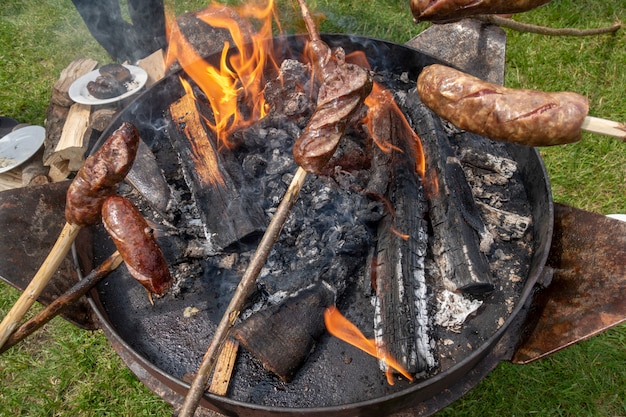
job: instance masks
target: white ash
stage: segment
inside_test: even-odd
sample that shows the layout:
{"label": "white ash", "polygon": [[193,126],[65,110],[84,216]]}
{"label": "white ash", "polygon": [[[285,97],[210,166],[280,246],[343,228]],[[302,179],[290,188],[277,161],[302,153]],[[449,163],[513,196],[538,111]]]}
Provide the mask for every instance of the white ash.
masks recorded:
{"label": "white ash", "polygon": [[438,303],[438,308],[435,317],[435,324],[454,332],[460,332],[463,325],[467,318],[478,310],[483,303],[481,300],[473,300],[465,297],[461,294],[450,291],[446,289],[437,294],[436,298]]}

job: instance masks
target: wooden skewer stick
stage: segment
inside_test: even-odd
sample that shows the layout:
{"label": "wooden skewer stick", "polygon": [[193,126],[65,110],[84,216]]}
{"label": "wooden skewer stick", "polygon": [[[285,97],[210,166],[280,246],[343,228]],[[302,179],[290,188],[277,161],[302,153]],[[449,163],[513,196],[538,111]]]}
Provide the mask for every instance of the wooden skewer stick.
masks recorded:
{"label": "wooden skewer stick", "polygon": [[586,116],[581,127],[581,129],[593,133],[610,136],[621,139],[621,140],[626,142],[626,124],[613,121],[590,116]]}
{"label": "wooden skewer stick", "polygon": [[77,300],[84,295],[99,282],[120,265],[124,261],[117,250],[97,268],[93,270],[86,276],[47,306],[47,307],[22,325],[9,337],[4,345],[0,349],[0,354],[29,336],[63,311],[68,305]]}
{"label": "wooden skewer stick", "polygon": [[66,222],[51,251],[27,287],[0,324],[0,348],[4,345],[17,326],[19,322],[39,296],[65,257],[77,235],[81,227],[77,225]]}
{"label": "wooden skewer stick", "polygon": [[186,396],[178,417],[192,417],[197,408],[208,381],[211,372],[215,366],[217,357],[227,340],[233,325],[253,288],[257,278],[270,253],[273,246],[277,240],[291,209],[297,200],[298,195],[306,177],[306,171],[299,166],[285,194],[269,224],[226,310],[216,330],[212,340],[205,354],[190,388]]}

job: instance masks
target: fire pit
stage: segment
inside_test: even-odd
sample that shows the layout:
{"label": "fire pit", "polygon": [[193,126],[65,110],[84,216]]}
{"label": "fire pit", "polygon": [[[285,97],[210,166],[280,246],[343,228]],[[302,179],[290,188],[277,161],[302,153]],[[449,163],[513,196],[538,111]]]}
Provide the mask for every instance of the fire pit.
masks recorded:
{"label": "fire pit", "polygon": [[[209,409],[236,415],[298,414],[384,415],[415,406],[410,415],[428,415],[448,404],[476,385],[499,361],[510,359],[524,332],[534,326],[527,316],[534,292],[549,282],[551,268],[544,268],[553,235],[553,210],[547,177],[535,149],[493,143],[459,131],[428,113],[411,90],[420,69],[439,60],[403,46],[366,38],[325,35],[326,43],[352,51],[365,51],[379,82],[390,88],[404,115],[423,140],[431,176],[423,175],[426,195],[414,199],[431,202],[430,211],[436,213],[436,192],[458,193],[443,205],[458,207],[450,216],[471,224],[469,231],[487,229],[499,239],[485,252],[492,273],[476,275],[461,292],[468,303],[483,302],[469,318],[449,327],[449,319],[435,319],[445,300],[459,295],[441,291],[447,286],[461,288],[457,280],[442,286],[441,267],[435,260],[440,243],[456,231],[449,228],[442,232],[434,214],[429,214],[427,253],[424,268],[435,280],[427,282],[427,304],[423,311],[428,319],[426,365],[410,371],[418,376],[412,384],[399,375],[391,378],[395,385],[388,385],[376,359],[326,334],[319,337],[310,358],[285,381],[261,366],[265,364],[246,349],[240,350],[229,393],[225,396],[205,394],[202,412],[212,414]],[[121,269],[95,290],[90,301],[104,331],[117,352],[145,384],[177,408],[238,278],[237,265],[246,264],[246,254],[256,245],[256,231],[216,251],[198,209],[198,197],[181,165],[176,126],[171,113],[172,105],[186,96],[177,73],[168,77],[131,104],[103,134],[104,138],[123,121],[135,123],[155,156],[178,206],[155,204],[127,183],[119,191],[138,203],[152,222],[178,277],[175,291],[150,306],[143,290]],[[384,294],[368,281],[380,263],[370,252],[362,256],[343,250],[357,263],[333,262],[314,271],[325,270],[357,277],[333,282],[339,309],[369,337],[376,335],[372,318],[378,314],[372,300]],[[299,220],[314,224],[327,201],[343,201],[337,194],[350,190],[349,171],[340,170],[329,177],[310,178],[296,215],[285,229],[285,242],[277,242],[277,253],[310,229],[297,229]],[[382,227],[385,217],[384,199],[368,199],[366,192],[349,201],[371,203],[366,229],[382,252],[389,247],[380,244],[394,235],[403,235],[402,228]],[[239,141],[290,142],[295,130],[262,122],[240,133]],[[267,280],[267,274],[262,274],[261,285],[245,314],[273,303],[273,296],[281,292],[284,282]],[[355,240],[343,239],[342,233],[359,234],[348,227],[359,223],[358,217],[349,217],[348,222],[326,225],[330,241],[353,247]],[[303,37],[278,38],[277,60],[299,57],[304,44]],[[551,349],[543,344],[550,337],[538,335],[515,352],[520,363]],[[262,143],[242,165],[249,173],[265,170],[268,159]],[[101,228],[96,231],[95,261],[100,263],[113,249]],[[558,239],[549,266],[558,266],[566,237],[564,221],[557,223]],[[557,309],[544,309],[553,318],[565,300],[544,293],[543,302],[557,301]],[[294,168],[293,163],[273,173],[285,182]],[[289,145],[271,150],[272,155],[290,154]],[[333,246],[325,243],[312,249],[320,253]],[[572,216],[558,207],[559,219]],[[523,250],[513,256],[509,251],[513,245]],[[329,212],[346,214],[334,204]],[[271,207],[267,201],[260,209],[267,214]],[[475,223],[478,217],[491,217],[482,224]],[[467,189],[478,198],[468,201]],[[293,255],[296,267],[303,260]],[[430,186],[434,174],[438,187]]]}
{"label": "fire pit", "polygon": [[[308,361],[298,371],[291,382],[284,382],[263,368],[261,363],[244,350],[240,353],[229,393],[226,397],[207,395],[202,405],[227,413],[262,415],[269,413],[320,415],[324,414],[351,415],[357,410],[368,415],[387,414],[429,399],[436,393],[452,387],[470,372],[475,372],[486,357],[494,356],[494,348],[509,328],[524,320],[529,297],[545,263],[552,230],[552,204],[545,171],[535,150],[531,148],[503,145],[500,151],[518,165],[521,189],[533,220],[532,230],[524,241],[532,249],[513,280],[500,280],[493,294],[486,297],[480,313],[457,333],[451,332],[435,347],[437,368],[428,372],[427,378],[411,383],[401,378],[392,386],[387,383],[377,360],[328,335],[322,336]],[[186,391],[185,376],[194,372],[235,285],[239,277],[223,269],[207,268],[194,279],[184,278],[179,294],[156,302],[155,308],[146,303],[145,292],[124,276],[124,271],[117,271],[98,287],[93,303],[107,335],[120,355],[131,363],[140,364],[155,378],[182,396]],[[342,46],[347,52],[364,51],[376,73],[394,75],[400,96],[406,96],[405,110],[423,141],[436,141],[437,136],[449,136],[450,129],[421,109],[409,91],[421,68],[438,60],[403,46],[366,38],[328,35],[323,38],[330,46]],[[132,103],[108,129],[113,129],[123,120],[133,122],[155,153],[166,176],[177,177],[178,162],[170,144],[167,114],[170,105],[185,94],[177,73],[161,81]],[[351,290],[345,291],[338,304],[341,311],[371,337],[373,332],[371,290],[365,290],[363,278],[359,278]],[[299,55],[304,46],[305,37],[290,37],[278,42],[277,60]],[[96,262],[109,254],[112,248],[96,246]],[[460,135],[459,139],[473,147],[484,139]],[[184,309],[196,307],[201,313],[184,318]],[[513,292],[506,292],[504,287],[512,282]],[[501,249],[498,256],[505,256]]]}

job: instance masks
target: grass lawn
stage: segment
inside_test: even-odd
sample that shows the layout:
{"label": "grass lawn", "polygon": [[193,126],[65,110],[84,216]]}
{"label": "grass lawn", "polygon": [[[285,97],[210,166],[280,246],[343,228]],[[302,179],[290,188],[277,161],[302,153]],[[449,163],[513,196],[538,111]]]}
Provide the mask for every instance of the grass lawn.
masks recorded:
{"label": "grass lawn", "polygon": [[[101,332],[85,332],[60,319],[56,319],[26,342],[0,356],[0,416],[139,416],[170,415],[171,408],[141,384],[116,355]],[[437,414],[441,416],[626,416],[626,326],[621,325],[596,337],[529,365],[502,364],[465,397]],[[58,79],[61,70],[77,57],[88,57],[108,63],[106,53],[91,37],[69,0],[51,0],[41,1],[5,0],[0,11],[0,115],[14,118],[25,123],[43,125],[53,83]],[[626,27],[615,34],[581,38],[556,38],[508,31],[506,85],[551,91],[574,90],[589,97],[591,115],[626,122]],[[626,143],[586,133],[580,143],[541,150],[549,173],[556,201],[599,213],[626,213]],[[310,7],[324,16],[322,31],[355,33],[404,43],[429,26],[425,23],[414,25],[407,0],[338,1],[310,0]],[[549,26],[586,28],[608,26],[618,21],[626,22],[626,3],[622,0],[555,0],[542,8],[517,16],[516,20]],[[0,314],[3,318],[20,294],[4,284],[0,284]],[[166,0],[177,14],[203,7],[207,1]],[[291,1],[282,0],[279,13],[286,18],[296,15]],[[285,22],[285,27],[295,31],[298,25]]]}

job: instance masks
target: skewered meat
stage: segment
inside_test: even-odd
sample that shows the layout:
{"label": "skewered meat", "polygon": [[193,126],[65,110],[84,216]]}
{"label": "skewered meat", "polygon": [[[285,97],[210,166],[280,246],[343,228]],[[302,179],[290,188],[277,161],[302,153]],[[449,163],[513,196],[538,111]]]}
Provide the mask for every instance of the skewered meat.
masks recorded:
{"label": "skewered meat", "polygon": [[524,12],[538,7],[549,2],[551,0],[411,0],[410,6],[413,14],[416,21],[430,21],[438,23],[445,23],[459,20],[466,17],[481,14],[507,14]]}
{"label": "skewered meat", "polygon": [[131,275],[138,281],[151,293],[161,296],[165,294],[172,284],[172,277],[162,252],[156,241],[148,224],[136,207],[127,199],[118,195],[113,195],[105,199],[102,210],[103,225],[111,237],[117,249],[124,260]]}
{"label": "skewered meat", "polygon": [[67,193],[65,213],[66,219],[69,223],[84,226],[95,224],[100,218],[102,205],[107,197],[115,192],[118,184],[123,180],[131,168],[136,154],[140,138],[136,127],[128,122],[124,122],[103,144],[96,152],[87,159],[70,185]]}
{"label": "skewered meat", "polygon": [[296,162],[307,171],[315,173],[320,172],[333,155],[347,127],[351,123],[362,107],[363,102],[370,92],[372,87],[372,81],[368,71],[356,65],[350,64],[341,64],[336,67],[332,74],[325,79],[319,91],[317,106],[307,125],[294,144],[293,152]]}
{"label": "skewered meat", "polygon": [[581,139],[581,127],[588,112],[588,100],[583,96],[570,92],[558,92],[552,93],[521,89],[512,89],[493,84],[446,66],[435,64],[425,68],[418,78],[417,87],[420,98],[430,109],[459,128],[466,130],[497,140],[532,146],[548,146],[575,142]]}
{"label": "skewered meat", "polygon": [[308,172],[319,173],[333,155],[346,129],[358,116],[364,101],[371,91],[373,83],[369,71],[357,65],[345,63],[345,52],[340,47],[333,50],[322,40],[305,1],[299,0],[300,7],[309,33],[310,41],[308,45],[310,58],[313,63],[315,76],[322,83],[319,90],[316,109],[305,128],[294,144],[293,153],[295,161]]}

